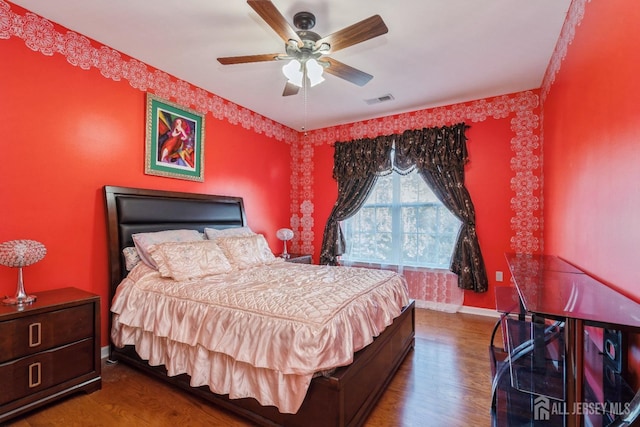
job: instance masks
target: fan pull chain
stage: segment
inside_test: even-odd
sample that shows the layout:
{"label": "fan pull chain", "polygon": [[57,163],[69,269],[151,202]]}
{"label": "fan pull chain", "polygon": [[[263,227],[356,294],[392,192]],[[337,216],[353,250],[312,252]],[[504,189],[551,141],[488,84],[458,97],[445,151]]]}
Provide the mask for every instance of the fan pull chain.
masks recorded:
{"label": "fan pull chain", "polygon": [[304,118],[302,130],[305,137],[307,136],[307,126],[308,104],[308,82],[307,75],[306,62],[303,66],[303,91],[304,113]]}

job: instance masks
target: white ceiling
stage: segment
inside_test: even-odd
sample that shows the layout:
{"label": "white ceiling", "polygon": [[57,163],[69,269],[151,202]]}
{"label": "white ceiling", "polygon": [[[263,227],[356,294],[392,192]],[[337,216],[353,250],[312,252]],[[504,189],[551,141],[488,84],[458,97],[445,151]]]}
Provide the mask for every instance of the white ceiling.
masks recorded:
{"label": "white ceiling", "polygon": [[[273,0],[274,5],[291,24],[293,15],[301,10],[316,14],[316,26],[312,29],[322,37],[376,14],[381,15],[389,30],[386,34],[329,55],[337,60],[375,76],[367,85],[360,87],[327,73],[325,82],[308,90],[306,113],[303,91],[294,96],[282,97],[286,79],[281,72],[282,62],[266,62],[223,66],[217,62],[217,57],[284,52],[284,43],[244,0],[158,0],[151,2],[139,0],[10,0],[22,7],[175,76],[287,126],[301,131],[305,123],[308,130],[532,89],[540,86],[570,4],[570,0],[325,0],[316,1]],[[391,93],[395,100],[369,105],[364,100],[383,96]]]}

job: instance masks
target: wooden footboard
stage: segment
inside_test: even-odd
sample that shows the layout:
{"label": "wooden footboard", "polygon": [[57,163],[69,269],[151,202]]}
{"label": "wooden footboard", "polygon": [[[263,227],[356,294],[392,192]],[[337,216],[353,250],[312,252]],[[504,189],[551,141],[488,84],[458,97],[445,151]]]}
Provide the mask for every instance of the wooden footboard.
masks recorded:
{"label": "wooden footboard", "polygon": [[226,396],[211,393],[207,387],[192,388],[189,384],[189,376],[185,374],[174,377],[167,377],[165,367],[152,367],[140,359],[131,346],[121,349],[113,349],[111,357],[134,366],[159,377],[168,382],[217,405],[227,409],[263,426],[313,427],[340,426],[359,426],[363,424],[396,372],[403,360],[414,345],[415,323],[415,305],[413,300],[396,320],[367,347],[356,353],[354,361],[351,365],[339,368],[329,377],[320,377],[314,378],[302,406],[297,414],[282,414],[273,406],[261,406],[254,398],[230,399]]}

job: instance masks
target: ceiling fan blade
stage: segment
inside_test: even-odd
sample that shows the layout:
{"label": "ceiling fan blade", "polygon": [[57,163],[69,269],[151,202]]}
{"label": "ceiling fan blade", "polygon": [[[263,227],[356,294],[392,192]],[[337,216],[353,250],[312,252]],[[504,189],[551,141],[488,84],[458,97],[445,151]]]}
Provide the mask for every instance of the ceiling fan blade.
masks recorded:
{"label": "ceiling fan blade", "polygon": [[247,2],[254,10],[284,41],[286,43],[290,40],[295,40],[301,48],[303,44],[300,38],[294,29],[289,24],[283,16],[277,9],[273,3],[269,0],[247,0]]}
{"label": "ceiling fan blade", "polygon": [[299,91],[299,87],[289,82],[287,82],[284,89],[282,96],[287,96],[296,95]]}
{"label": "ceiling fan blade", "polygon": [[371,80],[373,76],[329,57],[322,57],[321,62],[329,62],[329,65],[324,71],[338,77],[353,83],[359,86],[363,86]]}
{"label": "ceiling fan blade", "polygon": [[324,43],[328,43],[331,47],[331,52],[335,52],[339,50],[376,37],[388,32],[387,26],[379,15],[375,15],[368,18],[320,39],[316,43],[316,47],[320,46]]}
{"label": "ceiling fan blade", "polygon": [[245,63],[260,62],[271,61],[287,57],[288,56],[280,53],[271,53],[273,54],[268,54],[248,55],[244,56],[222,57],[217,59],[221,64],[225,65],[240,64]]}

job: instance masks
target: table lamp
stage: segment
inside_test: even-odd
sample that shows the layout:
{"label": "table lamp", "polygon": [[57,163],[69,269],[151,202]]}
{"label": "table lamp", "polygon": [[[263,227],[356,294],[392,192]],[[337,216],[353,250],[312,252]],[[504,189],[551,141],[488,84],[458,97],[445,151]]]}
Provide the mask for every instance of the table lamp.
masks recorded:
{"label": "table lamp", "polygon": [[278,239],[283,241],[284,247],[283,252],[281,255],[282,258],[288,259],[290,255],[288,254],[287,249],[287,241],[292,239],[294,235],[293,230],[286,228],[282,228],[278,230],[277,229],[276,235]]}
{"label": "table lamp", "polygon": [[6,297],[2,302],[3,304],[12,305],[30,304],[36,300],[36,296],[32,295],[27,295],[24,288],[23,280],[22,267],[33,264],[41,260],[46,254],[46,248],[42,243],[32,240],[12,240],[0,244],[0,265],[18,268],[18,276],[17,289],[15,297]]}

